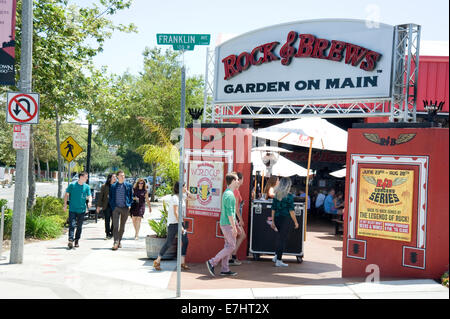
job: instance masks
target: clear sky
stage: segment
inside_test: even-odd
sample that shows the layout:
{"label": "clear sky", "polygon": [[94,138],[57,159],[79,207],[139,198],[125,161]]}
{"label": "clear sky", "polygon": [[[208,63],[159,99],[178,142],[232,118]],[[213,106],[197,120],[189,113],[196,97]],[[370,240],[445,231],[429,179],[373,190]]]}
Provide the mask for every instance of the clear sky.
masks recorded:
{"label": "clear sky", "polygon": [[[281,1],[265,0],[254,1],[240,0],[217,1],[213,0],[134,0],[132,7],[116,14],[113,18],[114,22],[123,24],[133,22],[138,28],[138,34],[115,33],[110,40],[106,41],[104,52],[94,59],[98,66],[107,65],[109,72],[120,74],[126,71],[136,74],[142,69],[144,47],[156,47],[156,33],[188,33],[211,34],[211,50],[215,47],[221,33],[224,39],[260,28],[282,23],[304,20],[330,18],[366,19],[393,25],[415,23],[422,26],[421,38],[424,44],[421,48],[421,54],[433,55],[434,50],[433,41],[448,41],[440,49],[448,52],[449,28],[449,0],[374,0],[370,1],[358,0],[285,0]],[[185,59],[188,75],[204,75],[206,60],[206,46],[197,46],[194,51],[186,52]],[[72,0],[79,4],[90,4],[90,0]]]}

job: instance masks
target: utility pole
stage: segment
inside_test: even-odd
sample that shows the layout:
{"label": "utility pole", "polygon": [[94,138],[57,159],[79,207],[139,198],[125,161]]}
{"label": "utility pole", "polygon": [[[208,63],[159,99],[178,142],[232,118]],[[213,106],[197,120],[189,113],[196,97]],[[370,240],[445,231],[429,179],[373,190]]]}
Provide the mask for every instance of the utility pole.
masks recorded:
{"label": "utility pole", "polygon": [[86,172],[88,173],[88,177],[87,184],[89,184],[90,177],[91,159],[91,149],[92,131],[92,125],[90,122],[88,125],[88,132],[87,151],[87,155]]}
{"label": "utility pole", "polygon": [[[14,264],[23,262],[23,251],[25,234],[27,194],[29,149],[18,149],[16,153],[16,175],[14,197],[14,202],[11,240],[10,263]],[[21,63],[19,87],[19,91],[23,93],[31,93],[32,69],[32,41],[33,27],[32,23],[33,19],[33,0],[23,0],[22,5],[22,28],[21,51]]]}

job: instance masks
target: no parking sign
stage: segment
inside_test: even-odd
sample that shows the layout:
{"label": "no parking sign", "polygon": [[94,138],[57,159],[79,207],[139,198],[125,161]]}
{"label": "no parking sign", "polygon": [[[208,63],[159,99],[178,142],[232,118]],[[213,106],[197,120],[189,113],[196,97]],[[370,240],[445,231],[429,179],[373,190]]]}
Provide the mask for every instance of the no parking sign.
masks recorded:
{"label": "no parking sign", "polygon": [[39,93],[29,93],[11,92],[7,92],[7,103],[6,120],[8,123],[21,124],[38,124],[39,120]]}

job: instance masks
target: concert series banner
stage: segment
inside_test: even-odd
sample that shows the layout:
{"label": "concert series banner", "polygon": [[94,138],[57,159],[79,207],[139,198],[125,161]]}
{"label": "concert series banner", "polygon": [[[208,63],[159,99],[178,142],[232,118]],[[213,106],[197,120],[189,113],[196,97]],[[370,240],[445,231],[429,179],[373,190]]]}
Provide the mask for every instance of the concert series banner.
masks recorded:
{"label": "concert series banner", "polygon": [[393,240],[404,241],[411,242],[412,214],[412,205],[414,190],[414,170],[408,170],[386,169],[372,168],[364,168],[360,169],[359,184],[358,227],[357,235]]}
{"label": "concert series banner", "polygon": [[189,164],[189,179],[188,188],[191,193],[197,196],[197,200],[188,202],[188,214],[215,217],[219,217],[221,210],[221,201],[224,178],[224,162],[215,162],[191,161]]}
{"label": "concert series banner", "polygon": [[14,69],[15,61],[15,32],[16,0],[0,0],[0,75],[0,85],[15,85],[15,67]]}

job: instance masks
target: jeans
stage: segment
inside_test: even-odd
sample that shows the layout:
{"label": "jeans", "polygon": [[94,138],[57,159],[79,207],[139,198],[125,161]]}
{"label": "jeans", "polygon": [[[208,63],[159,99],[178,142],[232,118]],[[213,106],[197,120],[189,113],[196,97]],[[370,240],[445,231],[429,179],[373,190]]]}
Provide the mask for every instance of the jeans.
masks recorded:
{"label": "jeans", "polygon": [[106,236],[108,236],[112,237],[113,234],[112,215],[111,207],[108,204],[108,206],[104,211],[103,209],[105,224],[105,230]]}
{"label": "jeans", "polygon": [[[166,242],[164,244],[161,248],[159,254],[159,256],[163,257],[167,250],[168,249],[170,248],[173,243],[174,238],[177,236],[178,232],[178,223],[176,224],[169,224],[168,226],[168,230]],[[188,245],[188,241],[187,232],[186,234],[182,234],[182,250],[181,254],[182,256],[186,256],[187,249]]]}
{"label": "jeans", "polygon": [[225,244],[224,242],[224,247],[216,256],[209,260],[212,266],[216,267],[221,261],[221,271],[226,272],[230,271],[229,266],[229,260],[235,248],[236,244],[236,237],[232,235],[232,225],[220,225],[221,229],[224,236]]}
{"label": "jeans", "polygon": [[129,214],[129,210],[128,207],[120,208],[121,207],[116,207],[113,212],[113,231],[114,243],[120,243],[121,240],[125,229],[125,225]]}
{"label": "jeans", "polygon": [[[78,240],[80,239],[82,230],[82,227],[84,219],[84,213],[80,213],[70,212],[69,210],[69,231],[68,235],[69,237],[69,241]],[[75,239],[74,237],[74,233],[76,227]]]}
{"label": "jeans", "polygon": [[290,216],[275,216],[274,221],[275,225],[278,230],[277,234],[276,247],[276,251],[277,259],[280,260],[282,259],[282,255],[284,250],[285,250],[286,243],[288,238],[291,221],[292,220]]}

